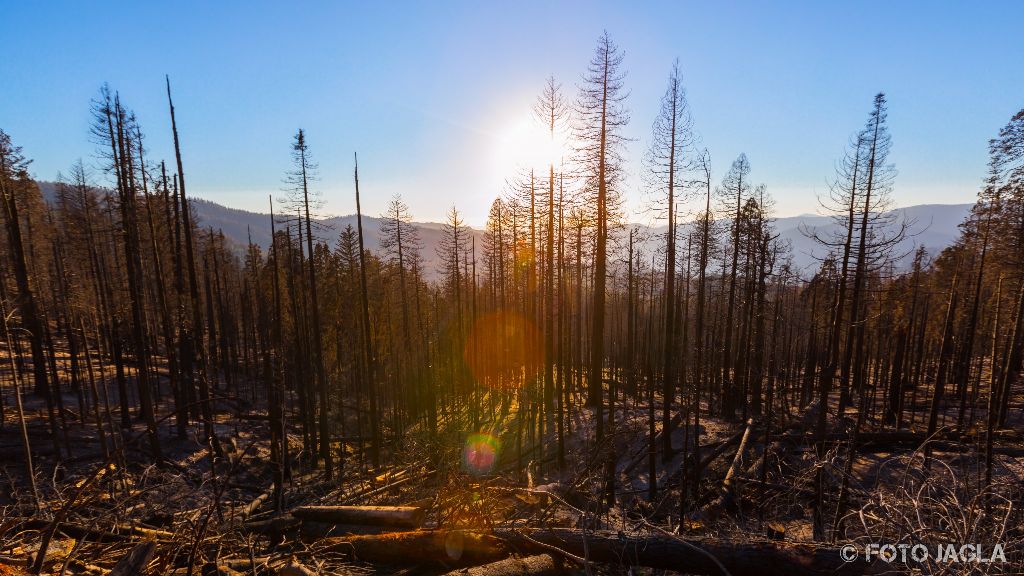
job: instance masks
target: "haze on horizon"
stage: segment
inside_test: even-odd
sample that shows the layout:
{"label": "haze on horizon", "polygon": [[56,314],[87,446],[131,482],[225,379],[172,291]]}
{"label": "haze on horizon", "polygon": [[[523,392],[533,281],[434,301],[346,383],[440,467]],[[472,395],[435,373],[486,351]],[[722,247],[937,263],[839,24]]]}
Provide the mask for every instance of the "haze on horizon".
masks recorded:
{"label": "haze on horizon", "polygon": [[[417,221],[440,221],[453,203],[473,226],[483,224],[490,203],[508,179],[537,159],[530,110],[547,76],[553,74],[571,98],[604,28],[624,51],[629,111],[626,194],[630,221],[645,221],[642,161],[672,60],[679,58],[697,133],[711,154],[716,183],[739,152],[751,158],[753,180],[767,184],[780,217],[817,211],[816,194],[825,191],[852,130],[861,125],[876,91],[887,92],[896,176],[894,198],[899,205],[973,202],[985,171],[987,141],[1019,106],[1024,74],[993,73],[999,66],[1024,61],[1024,45],[1014,29],[1024,12],[1024,4],[859,3],[855,8],[838,3],[737,4],[655,3],[627,7],[608,3],[519,4],[515,10],[481,3],[357,5],[320,3],[302,10],[262,3],[245,7],[196,3],[169,12],[154,4],[100,11],[79,2],[46,5],[12,4],[4,8],[0,32],[16,50],[1,66],[9,88],[0,100],[0,123],[34,160],[30,171],[37,179],[52,180],[80,157],[90,162],[96,146],[88,139],[89,103],[105,80],[118,90],[138,114],[153,158],[173,157],[162,79],[166,72],[173,80],[190,194],[236,208],[265,213],[267,194],[280,195],[295,129],[305,128],[320,171],[325,214],[353,213],[352,151],[359,151],[365,213],[379,215],[392,195],[401,192]],[[103,32],[129,21],[147,23],[130,41]]]}

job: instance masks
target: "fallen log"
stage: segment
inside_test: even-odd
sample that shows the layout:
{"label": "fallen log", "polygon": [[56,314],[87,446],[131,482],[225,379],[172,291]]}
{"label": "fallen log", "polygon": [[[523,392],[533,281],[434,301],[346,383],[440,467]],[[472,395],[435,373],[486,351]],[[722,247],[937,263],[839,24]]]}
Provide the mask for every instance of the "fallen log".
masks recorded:
{"label": "fallen log", "polygon": [[742,439],[732,462],[723,481],[723,491],[728,492],[731,490],[732,480],[735,475],[742,460],[748,444],[753,426],[753,419],[748,419]]}
{"label": "fallen log", "polygon": [[425,517],[425,512],[423,508],[408,506],[301,506],[292,511],[293,516],[304,521],[313,521],[338,524],[384,526],[415,528],[421,527]]}
{"label": "fallen log", "polygon": [[[700,470],[703,470],[709,467],[711,463],[726,452],[730,446],[740,441],[746,430],[739,430],[703,457],[700,462]],[[704,448],[702,447],[702,453]]]}
{"label": "fallen log", "polygon": [[621,532],[592,532],[569,528],[558,528],[523,530],[505,528],[494,530],[494,534],[516,549],[526,551],[551,552],[543,546],[553,547],[593,562],[671,570],[688,574],[715,576],[722,574],[719,563],[733,576],[748,574],[760,576],[854,576],[880,573],[874,564],[861,559],[854,562],[845,562],[840,555],[840,548],[803,543],[772,541],[735,541],[704,539],[687,539],[657,533],[635,534],[628,535]]}
{"label": "fallen log", "polygon": [[248,504],[236,511],[236,514],[239,519],[244,520],[253,515],[259,508],[265,502],[270,498],[273,492],[273,485],[262,492]]}
{"label": "fallen log", "polygon": [[553,576],[564,573],[561,567],[551,555],[541,554],[522,558],[509,558],[484,565],[453,570],[442,576]]}
{"label": "fallen log", "polygon": [[458,530],[419,530],[415,531],[322,539],[317,548],[324,551],[341,554],[363,561],[391,564],[404,564],[426,562],[458,563],[464,565],[478,565],[506,558],[510,553],[501,540],[490,535]]}
{"label": "fallen log", "polygon": [[252,556],[250,557],[222,557],[217,559],[216,562],[209,562],[203,566],[203,576],[206,576],[205,571],[210,570],[212,574],[218,574],[222,576],[234,574],[242,574],[263,573],[268,568],[271,556]]}
{"label": "fallen log", "polygon": [[281,567],[276,573],[279,576],[315,576],[316,573],[294,560],[293,561]]}
{"label": "fallen log", "polygon": [[[72,538],[84,539],[94,542],[115,542],[129,540],[133,537],[137,537],[168,542],[175,540],[175,535],[171,532],[134,525],[126,524],[115,524],[110,530],[106,530],[70,523],[61,523],[56,530]],[[22,529],[30,529],[43,530],[51,523],[41,519],[30,519],[21,524]]]}
{"label": "fallen log", "polygon": [[370,497],[375,496],[381,493],[386,492],[411,482],[426,479],[433,475],[436,472],[432,470],[416,475],[406,476],[387,485],[372,489],[366,490],[345,496],[343,502],[348,503],[363,501]]}
{"label": "fallen log", "polygon": [[301,522],[299,519],[289,516],[279,516],[270,519],[246,522],[239,527],[241,531],[246,532],[263,534],[269,536],[272,542],[279,542],[283,534],[293,529],[298,528]]}
{"label": "fallen log", "polygon": [[124,557],[114,566],[108,576],[136,576],[144,573],[156,550],[156,543],[152,541],[147,541],[137,545]]}
{"label": "fallen log", "polygon": [[703,518],[707,518],[712,519],[716,518],[722,509],[732,506],[735,500],[734,495],[734,479],[741,464],[748,444],[750,439],[753,426],[753,419],[748,419],[743,435],[732,462],[725,476],[723,481],[720,495],[703,509],[699,516]]}
{"label": "fallen log", "polygon": [[285,540],[286,536],[301,536],[304,541],[315,541],[322,538],[338,536],[376,534],[393,530],[393,527],[383,526],[344,524],[299,519],[291,516],[281,516],[265,520],[248,522],[238,527],[241,532],[262,534],[268,538],[271,544],[278,544]]}
{"label": "fallen log", "polygon": [[390,531],[393,531],[393,527],[368,525],[340,524],[325,522],[302,520],[298,527],[298,532],[304,541],[315,541],[322,538],[338,536],[357,535],[366,535],[379,534]]}

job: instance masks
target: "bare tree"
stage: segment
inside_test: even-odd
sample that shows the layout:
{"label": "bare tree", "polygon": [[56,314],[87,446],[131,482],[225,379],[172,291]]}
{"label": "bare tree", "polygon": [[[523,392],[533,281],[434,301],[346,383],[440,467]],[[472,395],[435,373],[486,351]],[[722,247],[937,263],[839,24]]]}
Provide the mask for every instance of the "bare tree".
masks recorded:
{"label": "bare tree", "polygon": [[614,201],[610,199],[620,181],[622,168],[622,150],[627,138],[621,133],[630,118],[623,105],[627,94],[624,90],[625,73],[621,70],[623,56],[606,31],[600,38],[576,103],[578,154],[586,174],[586,187],[594,194],[595,236],[591,330],[587,404],[595,408],[598,436],[602,435],[603,373],[605,355],[604,346],[609,207]]}
{"label": "bare tree", "polygon": [[[687,155],[693,143],[692,127],[678,59],[672,65],[665,94],[662,99],[660,112],[652,127],[652,141],[647,156],[650,186],[664,196],[663,200],[668,226],[665,237],[665,313],[664,322],[662,410],[662,430],[669,430],[671,422],[671,406],[676,390],[677,324],[675,282],[676,278],[677,204],[683,200],[681,192],[685,171],[690,167]],[[662,461],[671,460],[673,450],[671,434],[665,433],[662,437]]]}

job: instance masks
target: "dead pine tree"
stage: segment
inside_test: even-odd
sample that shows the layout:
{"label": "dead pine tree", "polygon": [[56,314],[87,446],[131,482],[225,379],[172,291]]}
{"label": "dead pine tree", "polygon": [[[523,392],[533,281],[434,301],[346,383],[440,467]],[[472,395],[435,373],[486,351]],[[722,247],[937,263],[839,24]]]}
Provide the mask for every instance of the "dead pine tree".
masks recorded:
{"label": "dead pine tree", "polygon": [[688,503],[699,497],[701,452],[700,447],[700,433],[701,391],[705,387],[706,367],[705,351],[708,338],[705,327],[707,292],[707,270],[712,241],[711,234],[712,215],[711,208],[711,200],[712,196],[710,155],[705,148],[698,157],[700,176],[705,189],[705,207],[698,220],[700,240],[698,271],[698,283],[697,306],[694,331],[695,339],[695,350],[694,373],[692,389],[693,434],[692,443],[693,448],[691,461],[695,463],[690,473],[686,475],[689,481],[681,490],[680,516],[685,514]]}
{"label": "dead pine tree", "polygon": [[[544,345],[545,355],[543,395],[544,408],[548,429],[552,428],[551,424],[554,420],[555,378],[555,284],[555,157],[549,158],[547,207],[546,212],[547,219],[545,257],[544,332]],[[559,85],[551,75],[547,81],[534,107],[534,115],[547,131],[553,148],[567,119],[568,108]]]}
{"label": "dead pine tree", "polygon": [[662,98],[660,111],[652,129],[652,141],[647,157],[650,186],[655,193],[665,197],[657,199],[659,212],[663,201],[668,227],[665,236],[664,302],[665,306],[663,324],[664,328],[662,388],[662,458],[665,463],[672,459],[673,453],[671,429],[671,407],[675,394],[677,381],[676,360],[678,353],[676,329],[677,324],[675,283],[676,279],[676,254],[677,228],[676,205],[682,198],[680,192],[688,162],[686,154],[692,143],[692,128],[678,60],[673,62],[669,76],[667,89]]}
{"label": "dead pine tree", "polygon": [[179,337],[184,341],[180,348],[184,351],[182,360],[191,368],[189,376],[190,381],[198,381],[200,410],[203,423],[204,441],[210,446],[212,457],[221,458],[224,453],[213,427],[213,409],[210,388],[206,366],[205,346],[202,338],[203,322],[195,253],[195,246],[191,209],[187,195],[178,133],[169,77],[165,77],[176,161],[181,227],[183,231],[186,276],[188,281],[191,313],[191,321],[184,329]]}
{"label": "dead pine tree", "polygon": [[379,411],[377,393],[375,386],[375,361],[369,310],[366,265],[359,185],[358,158],[354,153],[354,176],[359,244],[360,278],[364,355],[365,375],[365,388],[369,397],[372,443],[371,458],[374,468],[380,468],[381,437],[380,427],[378,419]]}
{"label": "dead pine tree", "polygon": [[[13,145],[9,136],[0,129],[0,199],[3,203],[3,213],[18,295],[15,305],[19,312],[29,339],[33,368],[35,394],[43,396],[46,402],[55,454],[59,456],[61,452],[53,396],[46,368],[47,364],[43,344],[44,333],[40,310],[32,283],[21,226],[23,217],[20,213],[18,196],[34,184],[29,180],[27,169],[29,162],[22,154],[21,148]],[[15,349],[9,346],[9,353],[13,355]],[[5,313],[4,317],[5,327],[8,320]]]}
{"label": "dead pine tree", "polygon": [[737,277],[740,247],[740,227],[743,199],[748,196],[750,185],[748,178],[750,171],[750,165],[745,154],[741,154],[733,163],[724,178],[721,186],[718,190],[719,195],[723,200],[731,221],[731,237],[730,264],[728,270],[728,300],[726,305],[722,355],[721,360],[721,411],[723,416],[730,419],[735,417],[736,400],[733,340],[737,328],[734,323],[737,291]]}
{"label": "dead pine tree", "polygon": [[319,433],[318,457],[323,461],[325,478],[330,479],[334,474],[334,465],[331,445],[329,389],[323,359],[324,352],[320,311],[321,305],[318,289],[312,218],[310,182],[316,178],[317,165],[313,162],[304,130],[300,128],[295,135],[291,148],[294,168],[287,176],[286,180],[294,195],[289,203],[301,209],[303,224],[305,228],[306,256],[309,296],[310,326],[308,332],[312,334],[312,341],[309,346],[309,364],[315,381],[319,407],[318,429]]}
{"label": "dead pine tree", "polygon": [[586,404],[595,410],[596,433],[599,439],[603,434],[603,379],[605,355],[605,305],[607,288],[607,260],[609,224],[609,208],[615,204],[616,187],[621,177],[621,151],[627,139],[621,133],[629,118],[623,104],[627,95],[624,88],[623,56],[606,31],[599,39],[597,48],[589,66],[576,105],[577,124],[575,134],[579,147],[577,151],[586,172],[587,186],[593,193],[594,226],[593,279],[591,318],[590,358],[588,367]]}

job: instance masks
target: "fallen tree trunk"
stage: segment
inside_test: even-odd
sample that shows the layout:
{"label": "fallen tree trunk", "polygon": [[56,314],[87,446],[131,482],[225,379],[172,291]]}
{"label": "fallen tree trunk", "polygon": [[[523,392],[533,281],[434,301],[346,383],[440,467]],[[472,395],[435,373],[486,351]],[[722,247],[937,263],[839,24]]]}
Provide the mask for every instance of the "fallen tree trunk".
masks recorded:
{"label": "fallen tree trunk", "polygon": [[270,498],[273,492],[273,488],[272,486],[262,492],[247,505],[237,510],[236,514],[239,519],[244,521],[254,514],[264,502]]}
{"label": "fallen tree trunk", "polygon": [[380,534],[389,531],[393,531],[393,527],[368,525],[340,524],[325,522],[303,520],[298,527],[298,532],[304,541],[315,541],[322,538],[339,536]]}
{"label": "fallen tree trunk", "polygon": [[377,488],[366,490],[349,495],[345,495],[343,501],[347,503],[362,501],[366,499],[391,490],[412,482],[426,479],[432,476],[436,472],[432,470],[415,475],[409,475],[391,483]]}
{"label": "fallen tree trunk", "polygon": [[299,519],[289,516],[280,516],[264,520],[247,522],[239,527],[240,531],[263,534],[269,536],[273,542],[275,537],[295,528],[298,528],[301,522]]}
{"label": "fallen tree trunk", "polygon": [[702,510],[700,516],[712,519],[716,518],[722,509],[733,506],[734,500],[734,479],[741,464],[753,430],[753,419],[748,419],[743,435],[732,462],[724,478],[720,495]]}
{"label": "fallen tree trunk", "polygon": [[732,480],[742,462],[745,451],[748,444],[753,426],[753,419],[748,419],[743,436],[732,463],[729,468],[723,482],[723,492],[727,493],[731,490]]}
{"label": "fallen tree trunk", "polygon": [[420,530],[416,531],[322,539],[317,548],[324,551],[346,555],[362,561],[396,564],[404,564],[424,562],[442,562],[448,564],[477,565],[503,559],[510,553],[501,540],[490,535],[458,530]]}
{"label": "fallen tree trunk", "polygon": [[339,524],[365,525],[416,528],[421,526],[425,517],[425,512],[423,508],[408,506],[301,506],[292,511],[293,516],[302,520]]}
{"label": "fallen tree trunk", "polygon": [[315,576],[316,573],[303,565],[293,561],[282,567],[276,572],[277,576]]}
{"label": "fallen tree trunk", "polygon": [[718,562],[733,576],[748,574],[760,576],[853,576],[880,573],[875,564],[859,559],[853,562],[845,562],[841,557],[839,548],[800,543],[773,541],[734,541],[702,539],[686,539],[655,533],[628,535],[618,532],[589,532],[568,528],[552,528],[519,531],[512,529],[498,529],[493,532],[514,548],[527,551],[551,551],[544,546],[554,547],[592,562],[670,570],[687,574],[717,576],[722,574]]}
{"label": "fallen tree trunk", "polygon": [[442,576],[555,576],[564,572],[552,556],[544,554],[521,558],[509,558],[488,564],[451,571]]}
{"label": "fallen tree trunk", "polygon": [[[745,429],[736,432],[702,458],[700,464],[700,470],[703,470],[709,467],[712,462],[722,455],[727,452],[729,447],[737,442],[739,442],[745,433]],[[703,452],[704,447],[702,447]]]}
{"label": "fallen tree trunk", "polygon": [[[56,530],[72,538],[85,539],[95,542],[115,542],[129,540],[134,537],[143,538],[165,542],[171,542],[176,537],[173,533],[161,530],[128,524],[116,524],[108,530],[70,523],[61,523]],[[40,519],[31,519],[21,524],[22,529],[33,529],[44,530],[50,522]]]}

